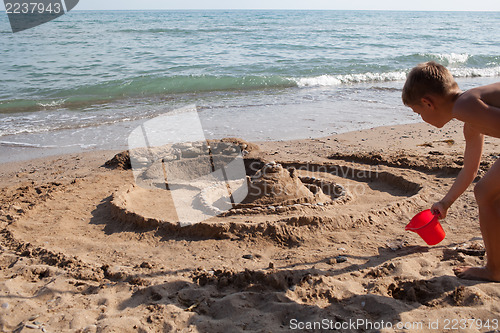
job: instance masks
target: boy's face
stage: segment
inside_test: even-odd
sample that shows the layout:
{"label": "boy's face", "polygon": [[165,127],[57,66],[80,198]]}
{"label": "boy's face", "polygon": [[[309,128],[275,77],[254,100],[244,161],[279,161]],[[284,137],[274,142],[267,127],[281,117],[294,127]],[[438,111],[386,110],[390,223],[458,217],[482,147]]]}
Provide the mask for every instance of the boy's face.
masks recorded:
{"label": "boy's face", "polygon": [[425,122],[430,124],[438,128],[442,128],[449,120],[448,117],[443,117],[439,111],[435,107],[434,103],[430,102],[424,98],[421,104],[415,105],[410,106],[413,111],[421,116],[421,117]]}

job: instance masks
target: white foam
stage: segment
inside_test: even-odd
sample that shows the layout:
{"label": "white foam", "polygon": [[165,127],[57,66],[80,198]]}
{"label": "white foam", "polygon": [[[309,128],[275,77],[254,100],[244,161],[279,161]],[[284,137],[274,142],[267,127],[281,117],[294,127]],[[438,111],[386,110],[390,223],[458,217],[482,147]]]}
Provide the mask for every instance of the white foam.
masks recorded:
{"label": "white foam", "polygon": [[293,79],[299,87],[329,86],[337,86],[343,84],[363,83],[368,82],[386,82],[391,81],[406,80],[406,73],[403,71],[396,71],[398,72],[377,73],[373,73],[369,72],[360,74],[332,75],[323,75],[315,77]]}
{"label": "white foam", "polygon": [[463,64],[467,62],[467,61],[470,57],[470,55],[466,53],[459,54],[453,53],[449,53],[451,54],[437,54],[435,55],[439,60],[448,62],[447,63],[449,67],[449,65]]}
{"label": "white foam", "polygon": [[58,100],[54,100],[49,103],[40,103],[42,102],[36,103],[38,106],[45,107],[55,107],[63,105],[65,103],[66,99],[62,99]]}
{"label": "white foam", "polygon": [[324,86],[337,86],[343,83],[335,76],[327,75],[322,75],[320,76],[307,78],[291,79],[296,82],[299,87]]}
{"label": "white foam", "polygon": [[38,144],[28,143],[18,142],[4,141],[0,141],[0,145],[2,146],[15,147],[34,148],[41,148],[42,146]]}
{"label": "white foam", "polygon": [[450,68],[450,70],[453,76],[456,77],[464,78],[469,77],[496,77],[500,76],[500,66],[496,66],[498,67],[484,68]]}
{"label": "white foam", "polygon": [[65,148],[78,147],[82,149],[86,149],[93,148],[97,146],[97,144],[82,144],[82,143],[63,145],[44,145],[33,143],[18,142],[8,141],[3,140],[1,141],[0,142],[0,146],[14,147],[27,148]]}

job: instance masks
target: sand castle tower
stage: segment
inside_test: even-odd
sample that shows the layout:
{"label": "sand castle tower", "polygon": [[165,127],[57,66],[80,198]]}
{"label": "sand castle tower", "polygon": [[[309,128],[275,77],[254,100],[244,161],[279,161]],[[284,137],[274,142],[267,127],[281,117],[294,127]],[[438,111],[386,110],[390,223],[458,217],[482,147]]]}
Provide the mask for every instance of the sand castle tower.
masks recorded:
{"label": "sand castle tower", "polygon": [[272,162],[267,164],[254,175],[248,178],[248,194],[239,207],[251,207],[271,205],[277,205],[284,206],[296,204],[323,202],[333,199],[324,194],[321,188],[315,185],[302,182],[298,175],[295,168],[285,169],[282,165]]}

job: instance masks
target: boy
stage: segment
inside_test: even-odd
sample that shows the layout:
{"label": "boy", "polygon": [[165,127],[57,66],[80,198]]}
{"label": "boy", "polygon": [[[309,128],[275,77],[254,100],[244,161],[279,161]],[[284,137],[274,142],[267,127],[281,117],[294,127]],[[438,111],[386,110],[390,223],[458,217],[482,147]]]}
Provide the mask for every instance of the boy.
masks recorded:
{"label": "boy", "polygon": [[[500,82],[476,88],[463,92],[459,88],[449,71],[443,66],[435,62],[427,62],[418,65],[409,73],[402,94],[403,103],[421,116],[424,121],[436,127],[440,128],[454,118],[464,122],[464,135],[466,142],[464,157],[464,166],[451,188],[441,201],[433,204],[431,210],[441,218],[445,218],[449,208],[460,195],[465,191],[475,178],[479,168],[482,152],[484,135],[500,138]],[[475,186],[474,193],[479,209],[480,227],[484,242],[487,255],[487,263],[485,267],[461,267],[454,269],[456,275],[461,278],[479,280],[495,281],[500,282],[500,160],[497,160],[486,174]]]}

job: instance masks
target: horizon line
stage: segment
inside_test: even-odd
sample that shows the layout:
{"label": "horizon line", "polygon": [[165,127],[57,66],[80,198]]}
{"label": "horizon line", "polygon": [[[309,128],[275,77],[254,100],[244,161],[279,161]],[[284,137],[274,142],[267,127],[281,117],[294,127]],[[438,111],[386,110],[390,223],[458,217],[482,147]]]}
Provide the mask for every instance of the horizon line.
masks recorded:
{"label": "horizon line", "polygon": [[411,12],[500,12],[500,9],[485,9],[477,10],[461,9],[446,10],[424,9],[330,9],[326,8],[322,9],[292,8],[184,8],[176,8],[166,9],[158,8],[136,9],[80,9],[76,8],[71,11],[236,11],[253,10],[257,11],[261,10],[276,11],[287,11],[285,10],[294,11],[388,11]]}
{"label": "horizon line", "polygon": [[[164,8],[131,9],[83,9],[75,8],[70,11],[363,11],[398,12],[500,12],[500,9],[455,9],[451,10],[421,9],[334,9],[324,8],[320,9],[304,8],[172,8],[168,9]],[[5,7],[0,10],[0,12],[6,13]]]}

